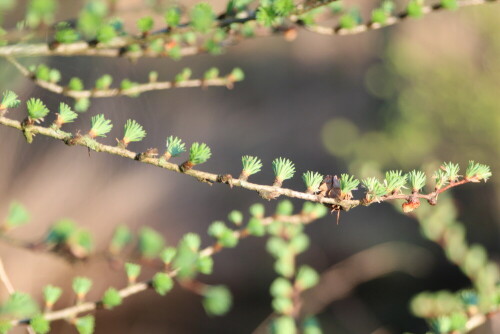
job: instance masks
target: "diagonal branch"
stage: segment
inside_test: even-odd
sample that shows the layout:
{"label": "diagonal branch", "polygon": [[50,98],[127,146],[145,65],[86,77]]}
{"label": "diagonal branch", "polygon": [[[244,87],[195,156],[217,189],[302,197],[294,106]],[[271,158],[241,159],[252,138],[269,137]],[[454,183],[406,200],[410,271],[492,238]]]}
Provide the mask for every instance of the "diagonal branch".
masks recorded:
{"label": "diagonal branch", "polygon": [[235,179],[229,174],[216,174],[193,169],[183,170],[179,165],[166,161],[161,158],[156,158],[148,154],[134,152],[122,147],[102,144],[86,136],[76,135],[51,128],[33,125],[27,125],[4,116],[0,116],[0,124],[20,130],[34,136],[38,134],[60,140],[66,144],[71,146],[76,145],[85,147],[96,152],[104,152],[110,154],[119,156],[190,176],[201,182],[205,182],[210,184],[217,183],[225,184],[231,187],[239,187],[258,192],[260,196],[266,199],[274,199],[280,196],[284,196],[314,202],[322,203],[334,208],[333,210],[343,210],[347,211],[355,207],[362,205],[368,206],[376,202],[380,202],[394,200],[405,200],[413,203],[419,199],[423,199],[429,201],[432,205],[436,204],[437,200],[439,194],[454,187],[473,182],[479,182],[479,179],[473,177],[469,179],[465,178],[456,182],[452,182],[445,187],[426,194],[412,192],[412,194],[405,194],[398,192],[386,195],[371,201],[363,200],[343,199],[336,197],[323,196],[280,187],[253,183],[240,179]]}

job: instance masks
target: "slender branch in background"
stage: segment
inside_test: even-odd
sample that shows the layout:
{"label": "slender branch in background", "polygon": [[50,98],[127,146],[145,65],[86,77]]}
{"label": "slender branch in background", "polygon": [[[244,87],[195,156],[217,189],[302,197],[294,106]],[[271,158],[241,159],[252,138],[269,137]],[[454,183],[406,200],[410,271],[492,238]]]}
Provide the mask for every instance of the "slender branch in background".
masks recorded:
{"label": "slender branch in background", "polygon": [[[144,42],[144,36],[136,36],[134,37],[117,37],[111,42],[104,44],[91,45],[87,42],[81,41],[63,44],[52,47],[45,43],[9,45],[0,47],[0,56],[24,57],[29,56],[84,56],[117,57],[125,55],[135,58],[142,57],[166,57],[169,53],[156,52],[147,49],[130,52],[123,52],[129,45]],[[315,33],[326,35],[349,35],[362,33],[398,23],[410,17],[408,9],[397,15],[387,17],[383,24],[371,21],[348,28],[344,28],[340,26],[328,27],[306,24],[301,20],[300,16],[315,9],[336,1],[308,1],[303,5],[299,5],[289,18],[293,25],[289,26],[265,28],[268,32],[258,35],[280,34],[284,34],[298,26]],[[234,23],[242,23],[254,21],[258,18],[254,12],[243,18],[236,18],[220,19],[215,26],[224,27]],[[179,56],[192,56],[206,51],[202,46],[180,46]],[[496,0],[462,0],[456,3],[459,8],[498,2]],[[441,4],[429,6],[422,6],[420,16],[439,11],[444,8]],[[161,38],[169,36],[170,30],[169,29],[149,34],[148,38]],[[228,46],[242,39],[230,35],[227,40],[222,40],[221,45]],[[181,26],[189,25],[186,23]]]}
{"label": "slender branch in background", "polygon": [[7,290],[10,296],[11,295],[15,292],[15,290],[6,272],[2,259],[0,257],[0,280]]}
{"label": "slender branch in background", "polygon": [[22,75],[32,80],[36,85],[49,91],[76,99],[93,98],[100,98],[120,96],[134,95],[150,91],[178,88],[209,87],[207,86],[224,86],[228,88],[232,88],[236,80],[232,78],[231,74],[225,77],[221,77],[212,79],[189,79],[178,82],[174,81],[152,82],[137,85],[131,88],[123,89],[118,88],[85,90],[72,90],[58,84],[36,78],[34,74],[21,64],[14,58],[9,56],[5,58],[17,68]]}
{"label": "slender branch in background", "polygon": [[[408,10],[405,10],[398,14],[393,16],[388,16],[383,24],[371,21],[357,25],[351,28],[344,28],[340,25],[333,27],[328,27],[317,25],[300,25],[305,29],[312,32],[324,35],[352,35],[379,29],[396,24],[411,18]],[[458,7],[462,8],[496,2],[498,0],[462,0],[457,2]],[[422,6],[420,15],[426,15],[431,13],[440,11],[446,9],[440,4],[435,4],[437,5]],[[296,22],[300,23],[300,20]]]}
{"label": "slender branch in background", "polygon": [[[82,313],[102,309],[102,300],[97,300],[99,301],[86,302],[73,306],[50,312],[44,314],[44,318],[48,321],[53,321],[57,320],[73,318]],[[302,222],[305,224],[311,223],[319,218],[314,212],[308,213],[303,212],[295,215],[275,215],[259,218],[262,226],[267,226],[277,219],[295,224]],[[118,291],[118,293],[122,299],[125,299],[153,287],[153,280],[148,280],[129,285],[129,286]],[[200,250],[198,253],[201,257],[212,255],[222,250],[218,243]],[[249,235],[246,227],[240,230],[234,231],[234,236],[238,239],[243,239]],[[14,320],[10,323],[15,326],[29,323],[31,319],[24,319],[20,320]],[[165,273],[172,278],[177,277],[179,269],[169,269]]]}
{"label": "slender branch in background", "polygon": [[[311,289],[306,291],[301,294],[302,304],[300,315],[301,318],[318,314],[326,307],[335,301],[339,300],[346,297],[358,286],[363,283],[394,272],[399,271],[406,273],[413,276],[421,276],[427,271],[432,263],[430,256],[424,249],[412,245],[393,242],[389,242],[375,246],[357,253],[342,261],[334,265],[322,273],[319,283]],[[274,313],[268,316],[252,333],[255,334],[262,334],[266,333],[269,322],[273,317]]]}

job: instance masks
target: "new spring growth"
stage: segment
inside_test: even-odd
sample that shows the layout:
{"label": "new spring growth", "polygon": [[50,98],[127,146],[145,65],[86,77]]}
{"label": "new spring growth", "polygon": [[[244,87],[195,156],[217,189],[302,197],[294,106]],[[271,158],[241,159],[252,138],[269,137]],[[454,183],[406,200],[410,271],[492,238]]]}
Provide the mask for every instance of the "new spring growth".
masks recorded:
{"label": "new spring growth", "polygon": [[86,316],[78,318],[75,322],[75,326],[79,334],[92,334],[94,333],[95,325],[95,320],[94,316],[90,315],[86,315]]}
{"label": "new spring growth", "polygon": [[227,84],[227,88],[232,89],[234,85],[235,82],[238,82],[244,80],[245,76],[243,70],[240,68],[234,68],[230,74],[226,76],[227,81],[226,86]]}
{"label": "new spring growth", "polygon": [[53,125],[56,129],[60,129],[64,124],[73,122],[78,116],[78,114],[71,109],[67,104],[61,102],[59,108],[59,113],[56,113],[57,117],[53,124]]}
{"label": "new spring growth", "polygon": [[175,76],[175,82],[176,84],[179,83],[189,80],[192,74],[192,72],[190,68],[184,68],[180,73]]}
{"label": "new spring growth", "polygon": [[479,182],[482,180],[486,181],[490,178],[492,174],[489,166],[483,164],[475,163],[475,162],[471,160],[468,165],[465,175],[465,180],[473,182]]}
{"label": "new spring growth", "polygon": [[217,315],[215,316],[223,315],[228,312],[231,307],[232,303],[232,297],[230,291],[224,286],[220,285],[218,286],[208,286],[204,288],[203,295],[203,306],[208,315]]}
{"label": "new spring growth", "polygon": [[45,116],[49,113],[49,110],[41,100],[36,98],[32,98],[27,101],[27,103],[28,119],[26,123],[27,125],[31,125],[35,123],[39,123],[43,121]]}
{"label": "new spring growth", "polygon": [[155,290],[156,292],[162,296],[163,296],[172,289],[174,284],[173,280],[170,276],[165,273],[158,272],[160,273],[155,274],[153,278],[152,279],[152,286]]}
{"label": "new spring growth", "polygon": [[104,74],[104,75],[97,79],[95,83],[95,88],[98,90],[104,90],[109,89],[113,81],[113,80],[112,76],[108,74]]}
{"label": "new spring growth", "polygon": [[166,150],[162,157],[165,161],[167,161],[172,157],[176,157],[186,151],[185,145],[180,138],[172,136],[171,136],[167,138],[166,143]]}
{"label": "new spring growth", "polygon": [[106,137],[107,133],[109,133],[111,130],[113,126],[110,120],[105,119],[104,115],[103,114],[99,114],[94,116],[91,118],[91,129],[88,134],[90,138],[95,139],[93,138],[100,137]]}
{"label": "new spring growth", "polygon": [[262,165],[261,161],[258,157],[246,155],[242,157],[242,170],[240,174],[239,179],[247,181],[249,177],[250,176],[257,173],[261,171]]}
{"label": "new spring growth", "polygon": [[126,148],[130,142],[136,142],[140,141],[145,138],[146,134],[146,132],[142,126],[134,120],[128,119],[124,127],[124,135],[122,139],[120,140],[117,139],[118,145],[119,147]]}
{"label": "new spring growth", "polygon": [[58,287],[50,285],[48,285],[43,289],[43,293],[45,302],[45,311],[50,311],[62,294],[62,289]]}
{"label": "new spring growth", "polygon": [[108,249],[111,254],[116,256],[117,255],[132,241],[133,235],[132,237],[132,232],[130,230],[127,226],[121,225],[123,226],[118,226],[115,230]]}
{"label": "new spring growth", "polygon": [[48,320],[44,318],[45,317],[41,314],[37,314],[39,315],[34,316],[29,322],[30,327],[32,328],[34,332],[38,334],[42,334],[49,333],[50,329],[50,324]]}
{"label": "new spring growth", "polygon": [[355,179],[354,176],[346,174],[341,174],[340,181],[340,192],[341,190],[340,198],[344,200],[345,199],[350,199],[353,197],[352,192],[353,190],[357,190],[358,184],[359,186],[359,180]]}
{"label": "new spring growth", "polygon": [[145,227],[140,230],[138,238],[138,247],[141,257],[146,260],[151,260],[157,257],[161,251],[164,247],[165,243],[163,236],[154,230],[148,227]]}
{"label": "new spring growth", "polygon": [[4,91],[2,99],[0,103],[0,116],[4,115],[7,110],[11,108],[15,108],[19,106],[20,105],[20,101],[18,98],[17,94],[11,91]]}
{"label": "new spring growth", "polygon": [[180,171],[184,172],[191,169],[196,165],[201,164],[207,161],[211,156],[211,152],[210,148],[204,143],[200,143],[196,142],[191,145],[189,156],[189,160],[185,162],[180,166]]}
{"label": "new spring growth", "polygon": [[386,192],[390,194],[395,194],[400,192],[405,187],[407,180],[407,175],[402,172],[401,170],[395,171],[396,170],[393,170],[386,172],[384,183],[385,189],[386,187]]}
{"label": "new spring growth", "polygon": [[426,180],[426,176],[424,172],[414,170],[407,174],[407,178],[410,184],[411,188],[411,194],[408,198],[406,202],[402,204],[402,208],[403,212],[407,213],[412,211],[416,209],[420,206],[420,202],[419,198],[415,196],[425,186]]}
{"label": "new spring growth", "polygon": [[106,291],[103,296],[101,301],[103,305],[106,309],[112,309],[117,306],[119,306],[122,302],[122,298],[118,291],[115,288],[111,287],[106,290]]}
{"label": "new spring growth", "polygon": [[21,226],[28,223],[30,219],[30,215],[26,209],[23,205],[15,201],[10,204],[7,216],[4,223],[1,227],[1,231],[8,231],[19,226]]}
{"label": "new spring growth", "polygon": [[288,159],[279,157],[272,162],[272,166],[275,178],[273,185],[277,187],[281,187],[284,181],[293,177],[295,173],[295,167],[293,163]]}
{"label": "new spring growth", "polygon": [[89,291],[92,285],[92,281],[89,279],[85,277],[77,277],[75,278],[74,278],[72,286],[73,290],[77,296],[78,302],[78,303],[82,303],[84,300],[86,295]]}
{"label": "new spring growth", "polygon": [[128,284],[131,285],[135,283],[137,279],[141,272],[141,266],[137,264],[131,263],[125,263],[124,267],[128,280]]}
{"label": "new spring growth", "polygon": [[304,265],[299,268],[297,275],[295,279],[295,286],[299,291],[303,291],[311,288],[315,286],[319,281],[319,274],[312,268],[306,265]]}
{"label": "new spring growth", "polygon": [[306,171],[308,172],[303,173],[302,178],[306,186],[306,193],[312,194],[317,192],[319,189],[319,187],[322,182],[324,178],[324,176],[317,172],[310,171]]}
{"label": "new spring growth", "polygon": [[380,202],[380,198],[388,194],[385,187],[377,178],[373,177],[370,178],[367,178],[362,180],[362,184],[365,189],[366,189],[365,200],[366,203],[370,203],[374,201]]}

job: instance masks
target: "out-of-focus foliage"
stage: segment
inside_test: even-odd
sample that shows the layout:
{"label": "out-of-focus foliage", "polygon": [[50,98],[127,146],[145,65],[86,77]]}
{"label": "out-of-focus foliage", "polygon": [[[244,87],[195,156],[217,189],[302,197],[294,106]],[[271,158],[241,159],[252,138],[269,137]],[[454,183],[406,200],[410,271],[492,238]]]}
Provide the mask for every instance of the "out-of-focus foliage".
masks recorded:
{"label": "out-of-focus foliage", "polygon": [[336,118],[326,123],[322,130],[323,142],[330,153],[349,162],[350,171],[360,176],[364,176],[376,169],[393,167],[410,168],[438,160],[461,161],[466,158],[480,160],[496,169],[500,167],[498,156],[500,149],[500,114],[498,110],[500,83],[500,40],[491,32],[500,30],[497,10],[489,14],[481,10],[480,20],[470,16],[466,19],[468,38],[473,39],[480,49],[473,52],[457,52],[457,48],[448,48],[446,44],[434,47],[431,52],[420,44],[416,44],[403,34],[391,40],[383,53],[383,61],[371,67],[366,73],[366,87],[373,96],[382,100],[381,109],[373,111],[375,119],[382,119],[369,129],[361,129],[348,119]]}

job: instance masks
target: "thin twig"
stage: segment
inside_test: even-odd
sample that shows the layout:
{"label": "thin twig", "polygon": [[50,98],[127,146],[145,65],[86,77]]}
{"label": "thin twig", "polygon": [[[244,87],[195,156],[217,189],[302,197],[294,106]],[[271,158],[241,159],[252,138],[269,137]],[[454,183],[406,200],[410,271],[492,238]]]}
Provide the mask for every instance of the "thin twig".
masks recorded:
{"label": "thin twig", "polygon": [[[163,57],[168,56],[168,52],[156,52],[147,48],[139,51],[122,51],[132,44],[148,42],[145,39],[138,36],[116,37],[112,42],[105,44],[90,45],[88,42],[82,41],[71,43],[61,44],[56,47],[49,47],[47,43],[25,44],[10,45],[0,47],[0,56],[26,57],[27,56],[88,56],[111,57],[118,57],[126,55],[133,58],[148,57]],[[395,24],[409,17],[407,10],[398,15],[389,17],[386,23],[382,25],[371,22],[359,25],[351,29],[343,29],[339,26],[335,27],[328,27],[303,25],[300,20],[300,15],[316,8],[327,4],[334,1],[314,1],[309,4],[298,7],[296,12],[290,16],[290,20],[297,25],[301,25],[306,29],[313,32],[326,35],[348,35],[357,34]],[[218,21],[217,25],[222,27],[232,23],[242,23],[256,20],[256,14],[250,14],[244,18],[229,18]],[[207,51],[202,47],[185,45],[180,47],[180,56],[190,56]],[[458,2],[459,8],[490,3],[495,3],[499,0],[463,0]],[[423,6],[423,13],[428,14],[443,9],[442,5],[436,5],[432,6]],[[156,33],[149,35],[148,38],[161,38],[169,36],[170,30],[164,29]],[[270,29],[275,33],[285,33],[287,29],[276,29],[276,27]],[[230,36],[228,40],[221,42],[225,45],[231,44],[234,36]]]}
{"label": "thin twig", "polygon": [[11,295],[16,292],[6,272],[2,259],[0,257],[0,280],[8,291],[9,295]]}
{"label": "thin twig", "polygon": [[[282,196],[310,201],[319,203],[335,205],[346,211],[358,206],[363,205],[367,206],[377,202],[399,199],[408,200],[419,198],[429,200],[431,199],[436,200],[438,194],[444,190],[437,190],[428,194],[405,194],[399,193],[385,196],[369,202],[358,200],[351,200],[326,197],[275,186],[257,184],[239,179],[233,179],[229,174],[216,174],[193,169],[182,172],[179,165],[164,160],[160,158],[144,157],[137,153],[120,147],[101,144],[85,136],[73,136],[72,134],[46,127],[31,125],[26,127],[21,122],[8,118],[4,116],[0,116],[0,124],[23,131],[29,132],[33,135],[38,134],[60,140],[69,145],[77,145],[82,146],[97,152],[103,152],[148,164],[193,177],[200,181],[212,184],[217,183],[226,184],[231,187],[239,187],[258,192],[263,197],[267,199]],[[470,182],[475,182],[475,179],[465,179],[461,181],[453,183],[444,188],[445,190]]]}
{"label": "thin twig", "polygon": [[232,88],[234,81],[230,76],[211,79],[190,79],[179,82],[172,81],[152,82],[137,85],[127,89],[114,88],[106,89],[80,90],[72,90],[58,84],[36,78],[33,73],[20,63],[13,57],[7,56],[6,59],[17,68],[22,75],[31,79],[37,85],[52,92],[77,99],[88,98],[99,98],[121,96],[133,95],[156,90],[165,90],[175,88],[188,88],[214,86],[224,86],[228,88]]}
{"label": "thin twig", "polygon": [[[44,318],[49,321],[73,318],[80,314],[100,309],[102,305],[101,299],[96,301],[86,302],[59,310],[50,312],[44,314]],[[302,213],[294,215],[286,216],[281,215],[275,216],[264,217],[260,219],[263,225],[267,225],[274,221],[278,220],[282,222],[288,222],[295,223],[301,220],[306,224],[318,219],[313,213],[306,214]],[[152,287],[152,280],[147,280],[130,285],[118,291],[119,295],[124,299],[148,289]],[[216,245],[209,246],[199,251],[199,256],[208,256],[214,254],[222,249]],[[12,320],[11,325],[15,326],[29,323],[30,319]],[[235,231],[235,234],[241,239],[247,236],[246,229]],[[173,269],[166,272],[172,278],[178,275],[178,269]]]}
{"label": "thin twig", "polygon": [[[323,35],[352,35],[379,29],[399,23],[411,17],[406,9],[397,15],[389,16],[384,24],[382,24],[370,21],[366,23],[361,24],[349,29],[343,28],[339,25],[335,27],[328,27],[317,25],[302,25],[306,30]],[[457,2],[459,8],[460,8],[496,2],[498,0],[463,0]],[[422,6],[422,14],[426,15],[435,12],[445,9],[439,4],[438,5]]]}

